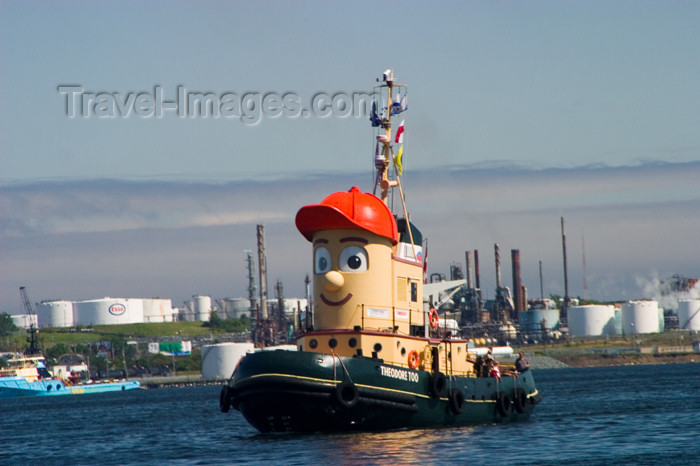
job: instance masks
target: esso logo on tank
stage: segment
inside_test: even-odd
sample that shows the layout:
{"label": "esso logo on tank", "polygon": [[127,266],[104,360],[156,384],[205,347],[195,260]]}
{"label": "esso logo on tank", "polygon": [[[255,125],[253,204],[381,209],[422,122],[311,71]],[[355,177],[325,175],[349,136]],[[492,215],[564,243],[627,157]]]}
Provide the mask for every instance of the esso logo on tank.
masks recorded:
{"label": "esso logo on tank", "polygon": [[116,316],[120,316],[123,315],[126,311],[126,306],[122,304],[118,303],[116,303],[111,305],[108,309],[109,313]]}

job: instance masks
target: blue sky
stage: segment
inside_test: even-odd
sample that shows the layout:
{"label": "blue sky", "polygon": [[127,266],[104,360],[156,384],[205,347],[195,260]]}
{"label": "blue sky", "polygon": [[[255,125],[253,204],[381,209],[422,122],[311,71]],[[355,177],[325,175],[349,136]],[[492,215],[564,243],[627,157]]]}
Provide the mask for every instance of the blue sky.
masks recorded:
{"label": "blue sky", "polygon": [[66,115],[66,97],[58,87],[76,85],[86,93],[126,96],[161,92],[172,100],[180,87],[192,92],[239,95],[294,93],[305,107],[316,94],[368,92],[385,68],[394,68],[398,81],[409,84],[405,162],[408,197],[430,243],[430,271],[446,272],[451,261],[463,261],[464,249],[480,249],[483,277],[489,277],[493,244],[520,249],[531,294],[538,290],[537,261],[543,259],[549,280],[546,293],[562,293],[559,216],[567,217],[572,254],[572,294],[582,294],[581,245],[585,237],[589,294],[606,300],[646,295],[645,284],[672,273],[698,277],[698,239],[700,154],[700,5],[695,2],[608,1],[604,2],[237,2],[0,2],[0,21],[0,311],[19,312],[18,286],[27,285],[34,300],[53,298],[82,299],[107,296],[171,296],[177,305],[193,294],[245,295],[244,249],[255,248],[255,223],[265,222],[272,280],[283,279],[290,295],[301,295],[309,258],[292,221],[297,208],[353,184],[371,190],[372,131],[365,117],[264,116],[255,124],[224,117],[137,116]]}

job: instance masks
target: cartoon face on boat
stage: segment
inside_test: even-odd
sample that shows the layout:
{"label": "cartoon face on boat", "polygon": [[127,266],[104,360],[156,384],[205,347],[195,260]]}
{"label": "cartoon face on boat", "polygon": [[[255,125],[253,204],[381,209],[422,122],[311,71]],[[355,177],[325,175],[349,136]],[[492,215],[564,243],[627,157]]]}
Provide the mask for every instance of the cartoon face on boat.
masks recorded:
{"label": "cartoon face on boat", "polygon": [[368,323],[362,319],[377,317],[392,307],[392,251],[398,240],[396,222],[392,213],[383,202],[372,194],[361,192],[359,188],[353,187],[347,192],[337,192],[328,196],[319,204],[303,206],[296,215],[296,225],[303,236],[313,244],[314,298],[315,302],[314,325],[315,329],[348,328]]}

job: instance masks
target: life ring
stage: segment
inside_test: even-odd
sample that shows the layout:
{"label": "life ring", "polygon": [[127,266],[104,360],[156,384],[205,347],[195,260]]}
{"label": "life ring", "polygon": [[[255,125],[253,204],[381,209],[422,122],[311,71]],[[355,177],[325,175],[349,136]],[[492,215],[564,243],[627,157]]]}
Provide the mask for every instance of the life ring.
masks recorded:
{"label": "life ring", "polygon": [[511,412],[511,400],[509,396],[505,392],[501,392],[497,397],[496,402],[496,408],[498,413],[503,417],[507,417]]}
{"label": "life ring", "polygon": [[446,378],[444,374],[438,371],[439,372],[432,372],[429,385],[429,393],[431,397],[437,398],[441,398],[445,392],[446,386]]}
{"label": "life ring", "polygon": [[418,368],[420,364],[420,358],[419,353],[415,350],[411,350],[408,355],[408,364],[409,368],[414,369]]}
{"label": "life ring", "polygon": [[513,401],[513,405],[517,413],[523,414],[527,406],[528,400],[527,395],[522,388],[516,388],[514,392]]}
{"label": "life ring", "polygon": [[450,392],[449,397],[449,407],[451,412],[456,415],[460,414],[463,410],[465,405],[466,399],[464,394],[461,390],[457,388],[453,388]]}
{"label": "life ring", "polygon": [[356,405],[359,399],[359,391],[355,384],[347,380],[345,380],[337,385],[335,391],[335,397],[338,402],[345,408],[350,408]]}
{"label": "life ring", "polygon": [[430,308],[429,314],[429,318],[430,324],[432,328],[437,328],[439,324],[439,318],[438,313],[435,308]]}
{"label": "life ring", "polygon": [[219,403],[220,411],[225,413],[229,411],[231,403],[230,397],[230,393],[228,385],[224,385],[221,390],[220,395]]}

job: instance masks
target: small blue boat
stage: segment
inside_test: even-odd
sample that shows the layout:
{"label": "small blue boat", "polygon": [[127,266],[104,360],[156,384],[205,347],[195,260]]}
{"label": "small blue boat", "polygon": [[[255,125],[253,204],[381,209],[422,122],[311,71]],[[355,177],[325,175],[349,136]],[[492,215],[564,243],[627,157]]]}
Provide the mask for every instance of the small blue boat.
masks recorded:
{"label": "small blue boat", "polygon": [[40,355],[18,357],[8,360],[8,367],[0,369],[0,399],[5,398],[45,396],[79,395],[97,393],[123,391],[137,389],[141,386],[138,381],[129,381],[123,380],[119,381],[95,382],[91,381],[87,382],[74,383],[53,376],[46,366],[44,357]]}
{"label": "small blue boat", "polygon": [[104,382],[86,381],[79,382],[76,378],[70,377],[66,380],[55,376],[47,368],[45,359],[39,350],[37,335],[38,331],[32,318],[33,311],[25,287],[19,287],[23,305],[30,319],[29,337],[27,339],[29,346],[25,351],[24,356],[14,356],[7,361],[8,366],[0,369],[0,399],[5,398],[74,395],[122,391],[137,389],[141,386],[138,381],[114,380]]}

